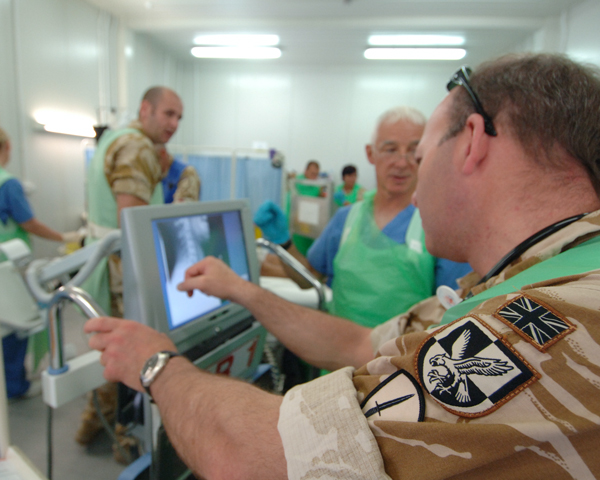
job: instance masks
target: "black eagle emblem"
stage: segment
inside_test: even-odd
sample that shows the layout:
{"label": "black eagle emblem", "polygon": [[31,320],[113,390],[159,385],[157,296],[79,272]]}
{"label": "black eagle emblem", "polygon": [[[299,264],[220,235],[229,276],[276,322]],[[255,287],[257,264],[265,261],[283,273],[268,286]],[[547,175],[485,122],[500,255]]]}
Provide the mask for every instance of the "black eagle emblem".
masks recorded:
{"label": "black eagle emblem", "polygon": [[463,358],[464,353],[470,340],[471,332],[465,329],[452,345],[452,354],[451,358],[446,353],[433,356],[429,361],[430,365],[435,368],[428,374],[429,381],[435,385],[433,392],[453,395],[459,403],[466,403],[471,401],[467,379],[469,375],[500,376],[513,369],[506,361],[490,358],[477,357]]}

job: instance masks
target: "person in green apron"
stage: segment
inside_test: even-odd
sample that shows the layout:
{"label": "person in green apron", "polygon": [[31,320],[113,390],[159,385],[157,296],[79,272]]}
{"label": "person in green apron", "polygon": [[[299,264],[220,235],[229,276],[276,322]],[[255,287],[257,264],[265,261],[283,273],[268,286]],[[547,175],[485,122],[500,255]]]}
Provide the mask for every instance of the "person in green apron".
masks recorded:
{"label": "person in green apron", "polygon": [[[457,288],[456,280],[472,270],[467,264],[436,258],[429,254],[424,245],[424,236],[418,212],[410,202],[417,183],[417,166],[414,160],[414,151],[424,129],[425,117],[415,109],[401,106],[386,111],[379,118],[370,143],[366,148],[366,156],[376,171],[377,189],[365,194],[363,201],[339,209],[304,258],[291,244],[288,251],[297,258],[319,278],[326,281],[333,291],[332,299],[328,306],[329,312],[366,326],[373,327],[404,311],[416,303],[434,294],[437,286],[446,285]],[[265,205],[256,212],[255,221],[267,239],[283,244],[290,234],[283,235],[281,216],[274,205]],[[303,287],[309,287],[301,279],[292,276]]]}
{"label": "person in green apron", "polygon": [[[182,102],[175,92],[165,87],[153,87],[145,93],[141,102],[138,119],[123,129],[105,131],[100,138],[87,172],[88,235],[86,244],[96,242],[120,226],[120,213],[123,208],[164,203],[164,199],[161,181],[163,174],[155,146],[166,143],[176,131],[183,112]],[[118,317],[123,316],[121,259],[117,253],[102,260],[82,286],[97,302],[105,312]],[[102,426],[90,398],[82,417],[82,422],[76,434],[76,441],[81,444],[89,444],[101,430]],[[116,384],[108,384],[98,389],[103,411],[110,416],[114,415],[116,404]]]}
{"label": "person in green apron", "polygon": [[[49,240],[68,243],[81,241],[81,235],[76,232],[61,233],[47,226],[36,218],[26,197],[22,186],[18,179],[4,169],[10,160],[11,146],[9,137],[5,131],[0,128],[0,243],[15,239],[21,239],[31,248],[30,234]],[[27,338],[21,338],[15,333],[10,334],[3,338],[3,344],[5,373],[8,398],[14,398],[26,394],[30,388],[30,383],[27,379],[24,361],[29,342],[34,358],[35,366],[48,349],[47,337],[45,332],[41,332],[33,336],[30,343]]]}
{"label": "person in green apron", "polygon": [[[309,160],[306,165],[304,173],[297,176],[292,180],[293,184],[291,188],[294,188],[297,195],[313,197],[319,197],[324,195],[324,188],[316,185],[307,185],[297,182],[297,180],[316,180],[319,178],[320,166],[316,160]],[[315,240],[313,239],[293,232],[292,237],[292,242],[296,248],[302,255],[306,255],[306,253]],[[291,203],[291,195],[288,191],[286,198],[286,210],[287,218],[290,219]]]}
{"label": "person in green apron", "polygon": [[[414,108],[396,107],[383,113],[378,120],[371,142],[366,148],[367,159],[376,169],[377,189],[366,193],[363,201],[339,209],[304,258],[291,246],[288,250],[318,277],[326,280],[332,291],[332,298],[327,307],[329,313],[351,320],[363,326],[374,327],[401,313],[420,301],[433,295],[438,286],[445,285],[456,288],[456,280],[471,271],[470,265],[436,258],[426,251],[419,213],[411,203],[417,180],[417,166],[414,160],[414,151],[424,129],[425,117]],[[258,210],[255,221],[268,235],[272,232],[261,218],[262,212]],[[290,272],[290,276],[303,287],[308,287],[303,280]],[[296,361],[288,355],[290,366]],[[272,235],[280,240],[282,236]],[[275,222],[268,224],[273,227]]]}
{"label": "person in green apron", "polygon": [[336,205],[340,207],[352,204],[363,199],[365,188],[356,183],[357,179],[357,170],[355,166],[351,165],[346,165],[342,170],[342,181],[344,182],[336,187],[333,198]]}

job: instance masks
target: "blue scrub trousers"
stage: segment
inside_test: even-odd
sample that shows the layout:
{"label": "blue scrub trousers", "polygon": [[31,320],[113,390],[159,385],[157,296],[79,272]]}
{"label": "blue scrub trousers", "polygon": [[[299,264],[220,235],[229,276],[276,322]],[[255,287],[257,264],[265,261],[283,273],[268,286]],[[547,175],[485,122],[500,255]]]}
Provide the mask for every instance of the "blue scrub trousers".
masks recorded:
{"label": "blue scrub trousers", "polygon": [[18,397],[26,393],[31,383],[26,379],[26,370],[24,364],[25,357],[27,352],[27,348],[28,338],[19,339],[14,333],[3,338],[2,340],[7,394],[8,398]]}

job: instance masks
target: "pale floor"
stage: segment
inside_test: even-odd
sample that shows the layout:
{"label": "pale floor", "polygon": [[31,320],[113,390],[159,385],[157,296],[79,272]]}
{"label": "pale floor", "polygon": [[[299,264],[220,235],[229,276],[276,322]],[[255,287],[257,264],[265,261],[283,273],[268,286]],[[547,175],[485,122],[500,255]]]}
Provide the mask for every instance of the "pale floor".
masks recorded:
{"label": "pale floor", "polygon": [[[106,480],[117,479],[125,466],[117,463],[113,458],[110,439],[103,431],[89,447],[82,447],[74,441],[74,436],[79,424],[80,415],[86,403],[85,395],[53,411],[52,445],[53,451],[53,480]],[[48,408],[42,401],[41,395],[30,399],[20,399],[9,404],[9,418],[11,443],[19,447],[37,468],[45,475],[47,474],[47,430]],[[87,339],[82,329],[84,319],[73,309],[67,306],[65,314],[64,333],[66,341],[76,346],[78,355],[88,352]]]}

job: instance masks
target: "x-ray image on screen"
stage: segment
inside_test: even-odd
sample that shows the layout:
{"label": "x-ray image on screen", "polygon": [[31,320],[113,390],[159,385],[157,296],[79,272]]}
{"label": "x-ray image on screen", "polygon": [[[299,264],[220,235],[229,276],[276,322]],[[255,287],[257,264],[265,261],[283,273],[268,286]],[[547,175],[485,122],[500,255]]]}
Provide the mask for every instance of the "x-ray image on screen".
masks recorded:
{"label": "x-ray image on screen", "polygon": [[[198,215],[158,220],[153,220],[152,226],[160,276],[170,329],[176,328],[221,306],[224,302],[218,298],[194,290],[192,297],[188,297],[187,293],[177,290],[176,286],[184,280],[185,272],[190,266],[209,255],[217,257],[229,265],[244,278],[248,278],[248,268],[246,260],[240,218],[234,211],[215,214]],[[243,258],[239,258],[240,252]]]}

